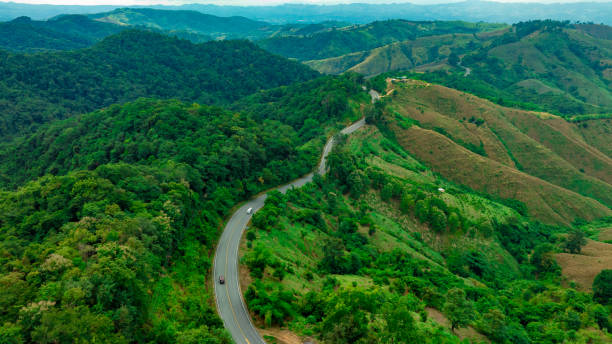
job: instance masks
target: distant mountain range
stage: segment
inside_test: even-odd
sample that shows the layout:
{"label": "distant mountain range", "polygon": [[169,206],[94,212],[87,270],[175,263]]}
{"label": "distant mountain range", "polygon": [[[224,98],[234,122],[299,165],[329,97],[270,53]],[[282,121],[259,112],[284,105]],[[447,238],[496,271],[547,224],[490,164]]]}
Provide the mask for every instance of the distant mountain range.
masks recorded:
{"label": "distant mountain range", "polygon": [[[0,22],[0,48],[8,50],[24,52],[35,52],[53,50],[70,50],[88,47],[108,36],[129,28],[135,28],[158,32],[199,43],[214,40],[240,39],[259,40],[270,38],[281,38],[287,36],[296,36],[301,37],[331,30],[331,28],[349,26],[353,24],[340,22],[324,22],[315,24],[299,23],[280,25],[275,25],[238,16],[221,17],[190,10],[163,10],[147,8],[119,8],[111,11],[91,14],[62,14],[46,20],[34,20],[26,15],[6,22]],[[282,40],[273,44],[285,44]]]}
{"label": "distant mountain range", "polygon": [[[341,21],[353,23],[365,23],[377,20],[396,19],[419,20],[461,20],[475,22],[480,21],[506,23],[512,23],[535,19],[551,19],[612,24],[612,3],[576,3],[554,4],[530,3],[504,3],[485,1],[465,1],[456,3],[427,5],[417,5],[408,3],[396,4],[343,4],[326,6],[289,4],[274,6],[225,6],[198,4],[193,4],[178,6],[148,6],[153,8],[171,10],[192,10],[219,16],[242,16],[252,19],[277,24],[296,23],[294,22],[309,23],[325,21]],[[82,6],[38,5],[11,3],[0,3],[0,21],[7,21],[22,16],[28,16],[34,19],[47,19],[62,14],[81,14],[113,11],[118,6]]]}

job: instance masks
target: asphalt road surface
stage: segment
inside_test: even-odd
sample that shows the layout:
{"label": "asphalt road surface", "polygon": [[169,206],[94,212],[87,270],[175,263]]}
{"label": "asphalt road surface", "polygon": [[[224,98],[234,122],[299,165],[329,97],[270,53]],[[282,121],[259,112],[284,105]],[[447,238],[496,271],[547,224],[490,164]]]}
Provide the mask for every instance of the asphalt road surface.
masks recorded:
{"label": "asphalt road surface", "polygon": [[[263,206],[267,195],[263,194],[245,203],[229,219],[219,240],[214,260],[213,273],[217,310],[224,323],[225,327],[230,333],[235,343],[240,344],[258,344],[265,343],[257,331],[252,322],[243,299],[239,283],[239,274],[238,267],[240,239],[252,215],[246,212],[251,207],[253,214]],[[302,186],[312,180],[313,172],[288,184],[275,188],[284,193],[290,188]],[[322,174],[326,173],[326,159],[333,146],[333,138],[329,138],[324,148],[317,173]],[[340,132],[347,135],[362,127],[366,123],[364,118],[345,128]],[[219,283],[219,276],[224,276],[225,280],[224,284]]]}

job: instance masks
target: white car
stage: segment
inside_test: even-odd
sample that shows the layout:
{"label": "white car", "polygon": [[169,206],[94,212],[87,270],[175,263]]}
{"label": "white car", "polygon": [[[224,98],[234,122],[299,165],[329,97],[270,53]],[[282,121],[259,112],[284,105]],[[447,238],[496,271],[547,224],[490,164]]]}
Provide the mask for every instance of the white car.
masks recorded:
{"label": "white car", "polygon": [[253,210],[253,208],[248,208],[247,210],[247,214],[252,214]]}

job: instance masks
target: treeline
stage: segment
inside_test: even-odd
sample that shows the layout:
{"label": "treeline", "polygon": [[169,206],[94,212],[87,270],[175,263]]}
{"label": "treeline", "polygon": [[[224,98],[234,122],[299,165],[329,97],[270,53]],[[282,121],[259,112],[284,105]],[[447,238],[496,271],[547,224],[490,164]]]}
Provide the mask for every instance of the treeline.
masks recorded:
{"label": "treeline", "polygon": [[226,41],[197,44],[147,31],[128,30],[107,38],[91,48],[69,52],[60,52],[25,55],[0,52],[0,137],[24,132],[35,126],[57,119],[88,112],[117,103],[122,103],[142,97],[173,98],[205,104],[226,104],[262,89],[266,89],[314,78],[319,74],[296,62],[272,55],[246,41]]}
{"label": "treeline", "polygon": [[[227,111],[220,108],[168,100],[142,99],[54,123],[4,149],[2,174],[5,184],[17,187],[14,191],[0,190],[0,325],[0,339],[4,342],[88,342],[227,343],[231,342],[213,308],[212,292],[206,289],[212,254],[223,218],[236,202],[254,193],[305,174],[316,165],[325,138],[320,132],[307,134],[278,120]],[[346,111],[325,115],[330,120],[320,125],[331,126],[351,115],[351,109],[345,104]],[[278,102],[278,111],[292,111],[279,100],[294,86],[281,89],[267,102]],[[337,86],[355,83],[351,78],[335,78]],[[359,94],[345,93],[345,102]],[[348,89],[363,91],[356,84]],[[313,93],[324,98],[324,91]]]}

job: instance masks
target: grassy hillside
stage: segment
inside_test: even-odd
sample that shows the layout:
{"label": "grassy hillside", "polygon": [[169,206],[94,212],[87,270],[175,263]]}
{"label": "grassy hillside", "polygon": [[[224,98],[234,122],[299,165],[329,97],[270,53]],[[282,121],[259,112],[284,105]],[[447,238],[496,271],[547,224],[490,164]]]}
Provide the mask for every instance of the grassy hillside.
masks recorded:
{"label": "grassy hillside", "polygon": [[446,60],[451,53],[459,53],[468,51],[476,47],[479,42],[473,35],[465,34],[450,34],[446,35],[421,37],[416,39],[387,45],[367,51],[352,53],[346,55],[319,60],[307,61],[305,63],[319,72],[329,74],[340,74],[346,71],[353,71],[368,76],[372,76],[395,70],[410,70],[420,66]]}
{"label": "grassy hillside", "polygon": [[[299,190],[290,190],[286,196],[275,192],[269,195],[264,208],[255,215],[241,247],[245,298],[258,327],[290,330],[304,338],[315,338],[323,343],[388,342],[407,340],[422,343],[457,343],[461,340],[501,343],[546,343],[551,340],[558,341],[605,343],[611,339],[605,329],[609,326],[608,312],[604,312],[602,318],[584,310],[606,309],[592,302],[588,294],[561,287],[558,282],[559,268],[550,257],[563,245],[556,233],[562,229],[529,222],[514,210],[442,179],[413,158],[389,137],[373,127],[367,127],[341,141],[330,158],[330,174]],[[458,294],[466,323],[451,331],[449,324],[456,309],[449,305]],[[567,318],[569,314],[582,320],[569,326]],[[571,300],[579,299],[586,303],[576,308]],[[542,256],[547,263],[533,257]]]}
{"label": "grassy hillside", "polygon": [[564,22],[537,21],[516,24],[506,33],[482,43],[481,48],[462,57],[462,66],[472,69],[468,78],[464,77],[464,70],[458,68],[451,72],[441,72],[417,76],[421,79],[442,84],[482,96],[501,104],[522,103],[530,108],[535,106],[547,111],[567,116],[590,113],[610,113],[612,109],[612,76],[611,72],[612,42],[609,38],[610,26],[595,26],[571,25]]}
{"label": "grassy hillside", "polygon": [[[401,75],[436,83],[472,93],[503,105],[546,111],[568,117],[592,113],[607,114],[612,111],[612,28],[604,25],[584,24],[572,24],[547,20],[524,22],[497,31],[474,33],[470,35],[461,35],[461,30],[450,31],[453,35],[434,36],[426,35],[417,39],[407,37],[402,41],[371,49],[361,49],[330,58],[314,58],[306,63],[324,73],[337,74],[349,70],[356,71],[371,76],[391,71],[403,71]],[[384,22],[378,25],[392,27],[392,22]]]}
{"label": "grassy hillside", "polygon": [[588,143],[609,157],[612,157],[612,147],[609,140],[612,133],[612,119],[608,118],[585,120],[576,123],[576,126],[584,139]]}
{"label": "grassy hillside", "polygon": [[98,22],[79,15],[72,15],[68,16],[62,16],[52,20],[46,21],[33,21],[26,17],[17,18],[9,22],[4,22],[0,23],[0,48],[13,51],[32,52],[51,50],[69,50],[87,47],[102,39],[107,36],[117,33],[125,29],[119,26],[107,23]]}
{"label": "grassy hillside", "polygon": [[60,52],[25,55],[0,52],[0,58],[3,62],[0,66],[0,137],[27,131],[33,126],[118,103],[134,100],[140,97],[174,98],[208,104],[225,104],[259,90],[311,79],[317,76],[316,72],[303,65],[266,52],[247,41],[228,41],[197,44],[145,31],[129,30],[105,39],[93,47],[71,52]]}
{"label": "grassy hillside", "polygon": [[477,190],[524,202],[532,215],[542,221],[567,224],[578,218],[591,219],[610,214],[612,203],[610,198],[612,161],[610,157],[591,146],[583,139],[577,126],[551,115],[504,108],[473,96],[440,86],[409,80],[390,83],[394,91],[387,101],[387,116],[400,144],[438,173],[456,182],[467,185]]}
{"label": "grassy hillside", "polygon": [[396,42],[400,42],[408,40],[413,40],[419,37],[440,35],[449,33],[468,34],[500,28],[502,25],[480,23],[476,24],[461,22],[413,22],[402,20],[393,20],[391,21],[382,21],[364,25],[359,25],[325,31],[309,35],[299,36],[275,37],[265,39],[258,42],[260,46],[267,50],[284,56],[301,60],[319,60],[372,49]]}

